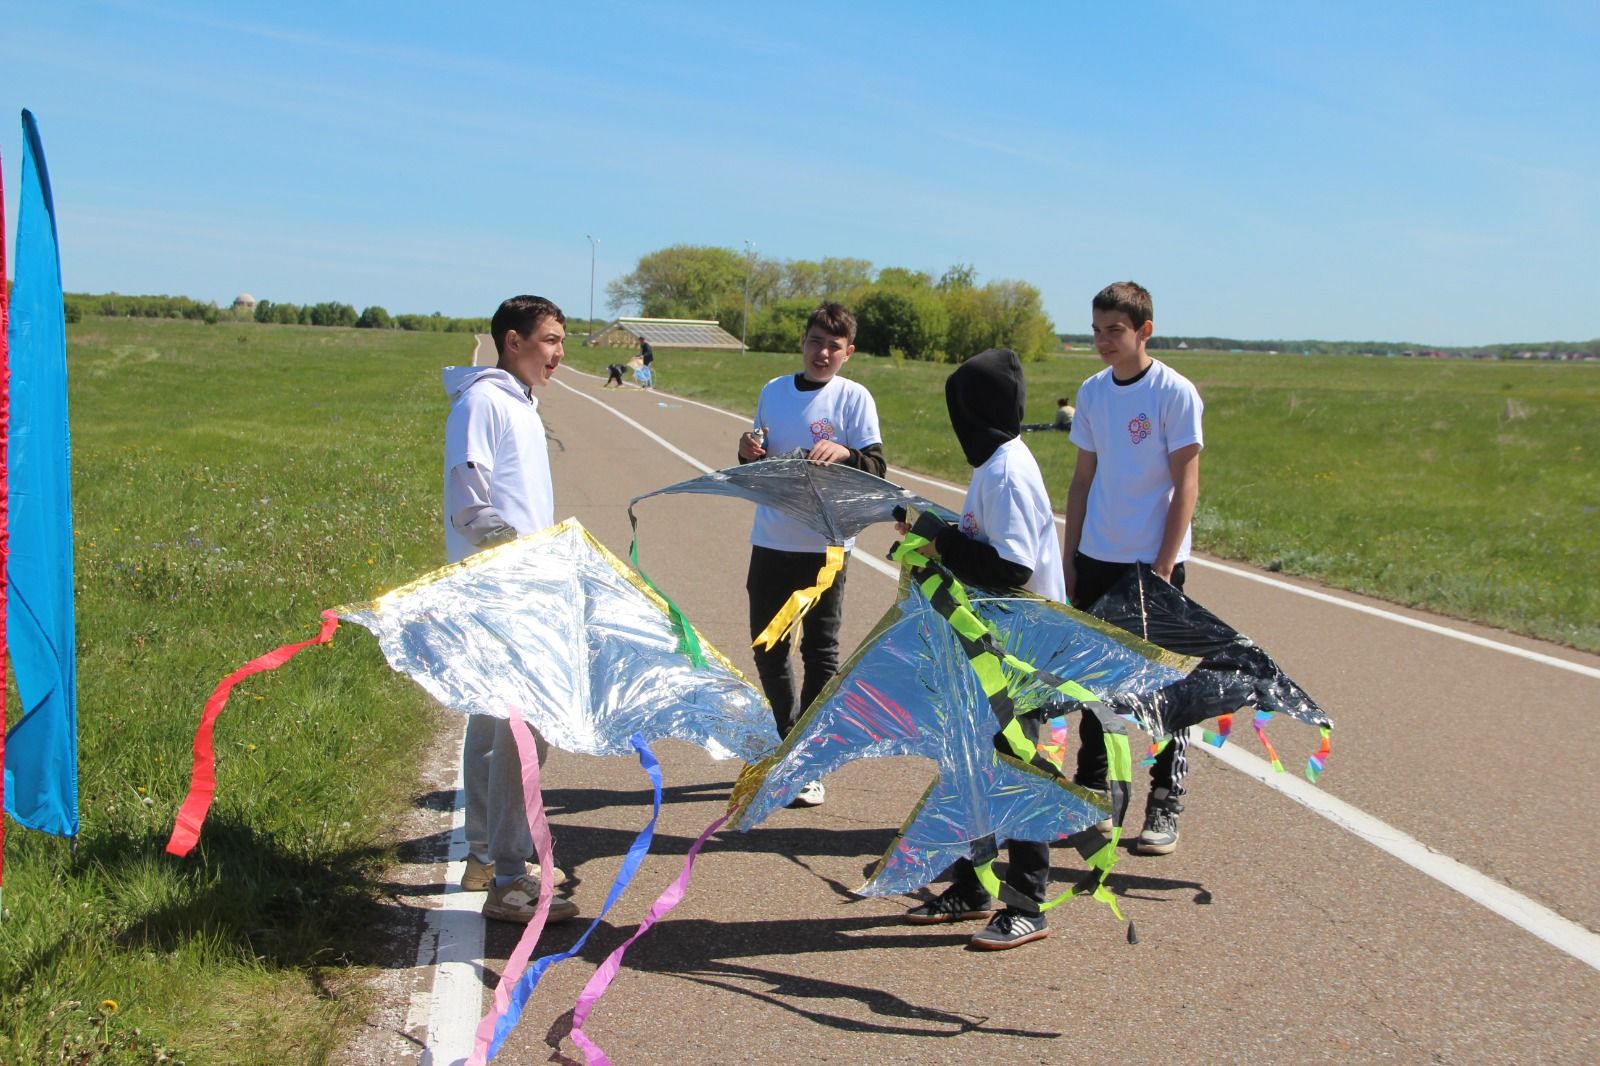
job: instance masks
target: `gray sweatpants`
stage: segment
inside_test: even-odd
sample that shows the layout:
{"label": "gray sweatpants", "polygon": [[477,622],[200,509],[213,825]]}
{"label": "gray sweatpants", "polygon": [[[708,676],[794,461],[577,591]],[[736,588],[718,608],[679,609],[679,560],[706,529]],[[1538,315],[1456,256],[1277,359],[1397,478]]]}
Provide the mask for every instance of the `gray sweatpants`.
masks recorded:
{"label": "gray sweatpants", "polygon": [[[525,873],[525,862],[534,855],[523,795],[519,754],[508,721],[483,714],[469,714],[463,752],[463,779],[466,798],[465,833],[471,853],[494,864],[496,876],[517,876]],[[536,728],[533,732],[541,768],[549,747]]]}

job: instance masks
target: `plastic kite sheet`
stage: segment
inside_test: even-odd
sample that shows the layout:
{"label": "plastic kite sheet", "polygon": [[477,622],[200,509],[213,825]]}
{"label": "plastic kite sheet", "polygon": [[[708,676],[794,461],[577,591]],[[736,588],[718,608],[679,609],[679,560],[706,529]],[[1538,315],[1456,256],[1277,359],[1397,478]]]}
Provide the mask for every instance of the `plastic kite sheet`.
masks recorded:
{"label": "plastic kite sheet", "polygon": [[[975,840],[1049,840],[1087,828],[1108,815],[1105,801],[1076,785],[997,752],[995,735],[999,726],[956,633],[914,582],[902,582],[902,595],[774,754],[746,771],[733,792],[734,826],[748,830],[791,801],[805,785],[858,758],[917,754],[936,762],[939,772],[859,894],[884,895],[908,892],[937,878],[955,859],[971,857]],[[1073,680],[1101,696],[1150,693],[1181,678],[1194,663],[1062,605],[1026,594],[997,595],[969,588],[973,607],[1008,652],[1038,669]],[[1014,672],[1009,684],[1018,715],[1044,711],[1054,690]]]}
{"label": "plastic kite sheet", "polygon": [[1323,730],[1323,744],[1306,771],[1313,781],[1319,775],[1328,752],[1328,732],[1334,724],[1311,697],[1285,673],[1264,649],[1158,576],[1144,563],[1129,571],[1090,608],[1090,613],[1164,648],[1200,658],[1199,666],[1184,679],[1150,693],[1122,693],[1106,702],[1117,712],[1133,717],[1149,734],[1160,739],[1208,719],[1221,718],[1223,727],[1207,739],[1218,745],[1226,738],[1233,712],[1248,708],[1256,711],[1256,728],[1278,769],[1282,768],[1263,731],[1266,720],[1280,713]]}
{"label": "plastic kite sheet", "polygon": [[935,506],[901,487],[869,473],[836,463],[825,464],[798,457],[768,458],[740,466],[712,472],[635,498],[630,503],[630,516],[636,503],[660,495],[685,493],[731,496],[772,508],[824,536],[830,544],[841,545],[870,525],[893,521],[895,508],[914,507],[919,510],[936,510]]}
{"label": "plastic kite sheet", "polygon": [[595,755],[633,755],[635,733],[648,742],[667,736],[697,744],[716,757],[756,760],[779,744],[769,707],[751,683],[715,649],[704,643],[705,665],[694,666],[683,650],[664,601],[572,518],[539,534],[524,537],[435,572],[363,606],[339,608],[339,616],[372,630],[392,667],[416,680],[445,707],[503,718],[517,712],[551,744],[571,752]]}

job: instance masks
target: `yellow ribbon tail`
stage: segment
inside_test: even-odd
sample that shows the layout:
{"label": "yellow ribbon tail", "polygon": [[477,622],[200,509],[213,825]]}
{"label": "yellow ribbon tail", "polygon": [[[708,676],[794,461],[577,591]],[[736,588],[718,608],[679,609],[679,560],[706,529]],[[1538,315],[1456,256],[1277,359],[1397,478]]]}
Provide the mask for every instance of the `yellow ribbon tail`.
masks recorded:
{"label": "yellow ribbon tail", "polygon": [[823,567],[818,571],[816,584],[808,588],[796,590],[753,642],[753,646],[770,650],[779,642],[787,638],[807,611],[813,607],[833,584],[836,577],[844,566],[844,548],[838,545],[829,545],[826,550],[826,558]]}

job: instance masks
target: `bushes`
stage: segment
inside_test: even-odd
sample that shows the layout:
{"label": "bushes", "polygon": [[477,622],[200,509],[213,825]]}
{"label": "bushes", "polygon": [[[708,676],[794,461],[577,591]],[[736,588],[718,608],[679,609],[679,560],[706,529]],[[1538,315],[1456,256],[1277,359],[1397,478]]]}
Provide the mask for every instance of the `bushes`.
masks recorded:
{"label": "bushes", "polygon": [[776,301],[752,317],[746,345],[750,350],[772,352],[791,352],[799,350],[807,319],[817,306],[817,301],[810,298],[803,297]]}
{"label": "bushes", "polygon": [[857,346],[859,350],[878,355],[889,355],[892,349],[902,350],[908,357],[920,359],[939,359],[944,351],[950,318],[939,292],[925,288],[888,288],[880,286],[868,290],[859,299],[854,309],[858,321]]}

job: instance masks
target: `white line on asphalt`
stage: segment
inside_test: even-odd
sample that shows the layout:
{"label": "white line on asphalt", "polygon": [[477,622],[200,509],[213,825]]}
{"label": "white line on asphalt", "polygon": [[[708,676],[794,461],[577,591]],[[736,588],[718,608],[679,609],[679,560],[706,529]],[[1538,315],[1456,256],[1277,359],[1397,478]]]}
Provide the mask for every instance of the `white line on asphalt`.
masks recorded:
{"label": "white line on asphalt", "polygon": [[425,1021],[426,1032],[420,1066],[460,1066],[470,1055],[483,1005],[484,920],[480,912],[481,900],[478,893],[466,893],[459,887],[467,848],[464,829],[465,800],[458,759],[455,781],[448,863],[444,864],[445,889],[438,906],[427,910],[425,929],[418,946],[417,963],[418,969],[435,968],[431,990],[414,992],[406,1020],[406,1033],[414,1033]]}
{"label": "white line on asphalt", "polygon": [[1426,875],[1497,914],[1594,969],[1600,970],[1600,935],[1470,867],[1431,848],[1420,841],[1291,774],[1274,771],[1270,763],[1229,743],[1218,749],[1207,743],[1191,744],[1189,750],[1201,749],[1238,771],[1275,790]]}
{"label": "white line on asphalt", "polygon": [[[1600,668],[1586,665],[1394,612],[1195,556],[1190,561],[1197,566],[1221,572],[1325,603],[1341,607],[1441,636],[1508,654],[1591,678],[1600,679]],[[958,496],[964,496],[964,489],[951,483],[897,468],[890,468],[896,477],[937,487]],[[674,400],[700,407],[746,424],[750,421],[748,417],[695,400],[674,396]],[[1054,517],[1058,525],[1064,525],[1064,518],[1059,514]]]}
{"label": "white line on asphalt", "polygon": [[[1204,743],[1196,745],[1231,767],[1280,792],[1361,839],[1387,853],[1595,969],[1600,970],[1600,936],[1503,884],[1428,847],[1417,839],[1301,780],[1272,770],[1269,763],[1231,745],[1218,749]],[[565,385],[571,391],[604,408],[704,473],[712,469],[644,426],[594,397]],[[1317,593],[1316,597],[1410,623],[1414,621]],[[898,571],[865,555],[863,561],[897,581]],[[1473,637],[1472,642],[1502,650],[1522,650]],[[1443,634],[1466,638],[1472,636],[1434,626]],[[1297,592],[1309,592],[1292,585],[1267,581]],[[1551,660],[1567,666],[1577,665]]]}

